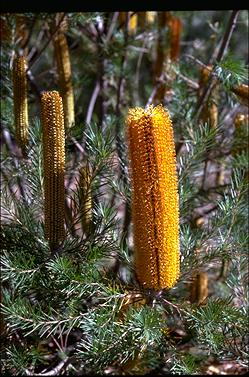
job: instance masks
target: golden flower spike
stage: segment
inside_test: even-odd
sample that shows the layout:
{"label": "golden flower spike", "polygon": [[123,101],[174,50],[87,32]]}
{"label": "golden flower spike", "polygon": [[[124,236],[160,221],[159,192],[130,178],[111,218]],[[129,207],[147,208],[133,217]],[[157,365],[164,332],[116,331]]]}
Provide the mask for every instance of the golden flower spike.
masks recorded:
{"label": "golden flower spike", "polygon": [[74,96],[72,82],[71,67],[70,56],[67,42],[66,37],[63,32],[59,31],[54,38],[54,45],[56,62],[58,71],[59,81],[59,90],[63,100],[63,105],[65,121],[65,127],[68,128],[72,126],[75,122],[74,101]]}
{"label": "golden flower spike", "polygon": [[28,137],[28,111],[27,88],[26,65],[26,59],[23,56],[14,58],[12,77],[13,85],[14,111],[16,143],[21,149],[24,156],[26,156],[27,151]]}
{"label": "golden flower spike", "polygon": [[135,268],[139,283],[145,287],[159,290],[173,287],[179,275],[180,262],[179,257],[179,211],[175,149],[172,124],[168,113],[161,104],[155,107],[151,105],[145,110],[138,107],[129,110],[127,121],[127,132],[132,184],[132,215],[134,230]]}
{"label": "golden flower spike", "polygon": [[65,166],[65,141],[64,120],[62,100],[58,92],[56,91],[43,92],[41,99],[41,117],[43,132],[43,148],[44,170],[44,192],[45,196],[44,200],[45,212],[45,238],[49,240],[51,250],[55,250],[63,240],[65,236],[64,223],[65,213],[65,209],[64,205],[65,201],[64,176]]}
{"label": "golden flower spike", "polygon": [[137,27],[138,19],[137,14],[133,14],[133,12],[119,12],[118,18],[119,24],[124,30],[125,28],[127,13],[129,13],[128,34],[129,33],[130,35],[135,33],[137,29]]}

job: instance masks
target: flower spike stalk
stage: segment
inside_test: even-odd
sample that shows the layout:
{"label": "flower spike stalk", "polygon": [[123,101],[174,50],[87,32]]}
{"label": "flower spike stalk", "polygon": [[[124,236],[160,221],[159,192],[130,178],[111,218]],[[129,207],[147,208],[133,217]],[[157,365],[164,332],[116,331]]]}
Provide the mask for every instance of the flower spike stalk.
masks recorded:
{"label": "flower spike stalk", "polygon": [[64,176],[65,166],[65,142],[64,119],[62,100],[58,92],[56,91],[43,92],[41,99],[41,117],[43,132],[43,148],[44,170],[44,182],[45,230],[45,238],[49,240],[50,248],[51,250],[55,250],[63,240],[65,236],[64,224],[65,212],[64,202],[65,202]]}
{"label": "flower spike stalk", "polygon": [[62,31],[59,31],[56,35],[54,39],[54,45],[56,62],[58,71],[59,81],[59,90],[63,100],[63,104],[65,121],[65,127],[68,128],[72,126],[75,122],[74,103],[74,96],[72,83],[71,66],[69,50],[67,42],[66,37]]}
{"label": "flower spike stalk", "polygon": [[139,283],[146,288],[159,290],[173,287],[179,275],[180,263],[179,256],[179,204],[177,186],[177,178],[175,149],[172,124],[168,112],[160,105],[155,107],[151,105],[145,110],[138,107],[129,110],[127,121],[127,133],[132,184],[132,215],[134,231],[135,269]]}
{"label": "flower spike stalk", "polygon": [[15,132],[17,145],[21,148],[23,155],[26,156],[26,151],[28,140],[28,111],[27,88],[26,66],[26,62],[25,57],[21,56],[19,57],[15,57],[13,65],[12,79],[13,83],[14,112],[15,124]]}

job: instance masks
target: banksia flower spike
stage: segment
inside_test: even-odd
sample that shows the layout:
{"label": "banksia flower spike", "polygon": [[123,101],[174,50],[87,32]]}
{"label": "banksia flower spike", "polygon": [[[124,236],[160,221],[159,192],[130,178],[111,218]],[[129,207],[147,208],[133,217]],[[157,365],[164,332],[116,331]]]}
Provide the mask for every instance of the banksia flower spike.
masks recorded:
{"label": "banksia flower spike", "polygon": [[[206,104],[205,104],[201,113],[200,119],[204,122],[210,122],[210,126],[213,128],[216,128],[218,123],[218,109],[217,105],[218,99],[218,90],[217,86],[215,86],[212,91],[212,92],[207,100]],[[212,66],[209,65],[209,66],[202,68],[200,72],[199,85],[198,97],[200,98],[202,94],[204,89],[208,82],[210,73],[212,70]]]}
{"label": "banksia flower spike", "polygon": [[191,289],[190,296],[191,303],[196,303],[198,306],[205,303],[208,296],[208,276],[206,272],[201,271],[193,276],[193,280],[191,285]]}
{"label": "banksia flower spike", "polygon": [[177,186],[177,176],[175,150],[172,124],[168,112],[160,105],[155,107],[151,105],[145,110],[138,107],[129,110],[127,121],[127,129],[132,185],[132,215],[134,230],[135,268],[138,279],[142,286],[158,290],[173,287],[179,275],[179,208]]}
{"label": "banksia flower spike", "polygon": [[66,128],[70,127],[74,124],[75,120],[74,105],[74,96],[72,82],[71,71],[71,67],[70,56],[67,42],[66,37],[63,32],[59,31],[54,38],[54,45],[56,62],[58,71],[59,81],[59,90],[63,100],[63,104],[65,121],[65,126]]}
{"label": "banksia flower spike", "polygon": [[14,111],[15,127],[15,132],[17,145],[21,148],[23,155],[26,156],[26,152],[28,140],[28,111],[27,88],[26,65],[26,59],[23,56],[14,58],[12,75],[13,85]]}
{"label": "banksia flower spike", "polygon": [[180,40],[182,28],[182,24],[181,20],[177,17],[171,16],[168,22],[168,25],[170,29],[170,58],[172,61],[176,61],[179,57],[180,53]]}
{"label": "banksia flower spike", "polygon": [[248,108],[249,106],[249,86],[244,84],[242,84],[236,87],[232,88],[233,93],[235,93],[237,97],[242,104],[247,106]]}
{"label": "banksia flower spike", "polygon": [[44,200],[45,212],[45,238],[49,240],[51,250],[55,250],[63,240],[65,236],[64,224],[65,212],[64,202],[65,202],[64,176],[65,166],[65,141],[64,120],[62,100],[58,92],[56,91],[52,91],[48,92],[43,92],[41,99],[41,117],[43,132],[43,148],[44,170],[44,192],[45,196]]}
{"label": "banksia flower spike", "polygon": [[127,13],[129,13],[129,20],[128,27],[128,31],[130,35],[136,32],[137,28],[137,23],[138,21],[137,14],[133,14],[133,12],[119,12],[118,18],[119,20],[119,25],[124,27],[125,28]]}
{"label": "banksia flower spike", "polygon": [[80,170],[80,177],[79,184],[80,192],[80,196],[81,204],[80,202],[81,214],[81,218],[83,233],[84,231],[87,235],[89,232],[91,227],[92,217],[92,206],[91,185],[91,175],[88,167],[86,166],[87,167],[82,167]]}

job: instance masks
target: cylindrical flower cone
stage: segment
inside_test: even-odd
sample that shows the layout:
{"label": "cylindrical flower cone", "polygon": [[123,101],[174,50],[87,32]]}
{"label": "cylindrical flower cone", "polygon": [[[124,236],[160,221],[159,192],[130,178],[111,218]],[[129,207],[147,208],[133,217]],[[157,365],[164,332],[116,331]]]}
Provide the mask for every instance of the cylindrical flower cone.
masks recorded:
{"label": "cylindrical flower cone", "polygon": [[137,28],[138,19],[137,14],[133,14],[133,12],[120,12],[119,13],[118,17],[119,25],[122,26],[124,30],[125,28],[126,20],[128,13],[129,13],[128,34],[133,34],[136,32]]}
{"label": "cylindrical flower cone", "polygon": [[54,45],[56,62],[58,71],[59,83],[59,90],[62,97],[63,103],[64,114],[65,122],[65,127],[68,128],[74,125],[75,120],[74,103],[74,97],[72,81],[71,68],[70,56],[67,41],[65,36],[62,32],[58,32],[54,39]]}
{"label": "cylindrical flower cone", "polygon": [[244,84],[242,84],[233,88],[232,89],[233,93],[234,92],[241,103],[242,104],[247,106],[248,108],[249,106],[249,86]]}
{"label": "cylindrical flower cone", "polygon": [[179,59],[180,53],[180,41],[182,28],[182,24],[181,20],[177,17],[172,16],[168,21],[168,25],[170,29],[170,58],[172,61],[176,61]]}
{"label": "cylindrical flower cone", "polygon": [[205,303],[208,296],[208,273],[204,272],[201,271],[193,276],[193,280],[191,286],[190,299],[192,303],[196,303],[198,306]]}
{"label": "cylindrical flower cone", "polygon": [[[200,118],[203,122],[209,122],[212,128],[216,128],[218,123],[218,109],[217,105],[218,99],[218,90],[217,86],[213,88],[212,92],[206,102],[201,113]],[[199,85],[198,97],[200,98],[208,82],[211,70],[212,70],[212,66],[209,65],[209,66],[202,68],[200,72]]]}
{"label": "cylindrical flower cone", "polygon": [[15,125],[15,131],[16,141],[17,145],[21,148],[23,154],[25,157],[27,153],[28,135],[28,109],[27,88],[26,65],[26,59],[22,56],[14,59],[12,76],[13,86],[14,113]]}
{"label": "cylindrical flower cone", "polygon": [[45,238],[49,240],[51,250],[56,250],[65,237],[64,223],[65,215],[65,192],[64,183],[65,161],[65,142],[64,119],[62,100],[58,92],[56,90],[42,93],[41,102],[41,117],[43,133],[43,149],[44,171],[44,206],[45,211],[44,215],[45,219]]}
{"label": "cylindrical flower cone", "polygon": [[146,288],[150,288],[158,290],[173,287],[179,276],[180,261],[179,257],[179,207],[175,150],[172,125],[169,114],[162,105],[150,106],[145,110],[141,108],[130,109],[127,118],[127,128],[132,186],[132,214],[134,233],[135,269],[139,283]]}

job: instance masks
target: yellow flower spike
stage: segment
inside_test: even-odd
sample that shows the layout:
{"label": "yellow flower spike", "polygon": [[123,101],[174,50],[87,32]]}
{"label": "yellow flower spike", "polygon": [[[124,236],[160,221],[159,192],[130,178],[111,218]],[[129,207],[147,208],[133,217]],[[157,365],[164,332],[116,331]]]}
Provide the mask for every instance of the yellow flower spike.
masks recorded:
{"label": "yellow flower spike", "polygon": [[44,171],[44,182],[45,232],[45,238],[49,240],[51,250],[55,250],[63,240],[65,236],[64,223],[65,213],[65,209],[64,205],[65,201],[64,176],[65,166],[65,141],[64,118],[62,100],[58,92],[56,91],[43,92],[41,99],[41,117],[43,133],[43,149]]}
{"label": "yellow flower spike", "polygon": [[74,96],[72,83],[71,66],[69,50],[66,37],[63,32],[59,31],[54,38],[54,45],[56,62],[58,71],[59,81],[59,90],[63,100],[63,105],[65,121],[65,127],[68,128],[72,126],[75,122],[74,101]]}
{"label": "yellow flower spike", "polygon": [[173,287],[179,275],[180,264],[179,241],[179,201],[178,197],[175,149],[172,124],[168,113],[161,104],[155,107],[151,105],[145,110],[138,107],[129,110],[127,121],[127,133],[132,184],[132,214],[134,234],[135,268],[138,279],[142,286],[159,290]]}
{"label": "yellow flower spike", "polygon": [[137,28],[137,14],[134,14],[130,16],[129,25],[129,33],[131,34],[136,32]]}
{"label": "yellow flower spike", "polygon": [[84,233],[88,234],[90,230],[91,226],[92,218],[92,205],[91,184],[91,175],[88,167],[82,167],[80,170],[80,179],[79,183],[80,189],[81,201],[80,206],[81,204],[82,224],[82,228]]}
{"label": "yellow flower spike", "polygon": [[15,57],[13,64],[12,78],[13,86],[14,111],[15,127],[15,132],[17,145],[21,148],[23,155],[26,156],[26,151],[28,140],[28,111],[27,88],[26,65],[26,59],[23,56],[19,57]]}
{"label": "yellow flower spike", "polygon": [[138,19],[137,14],[133,14],[133,12],[123,12],[119,12],[118,18],[119,22],[119,25],[123,27],[125,30],[125,28],[127,13],[129,13],[130,18],[129,19],[128,27],[128,31],[130,35],[136,32],[137,28]]}

